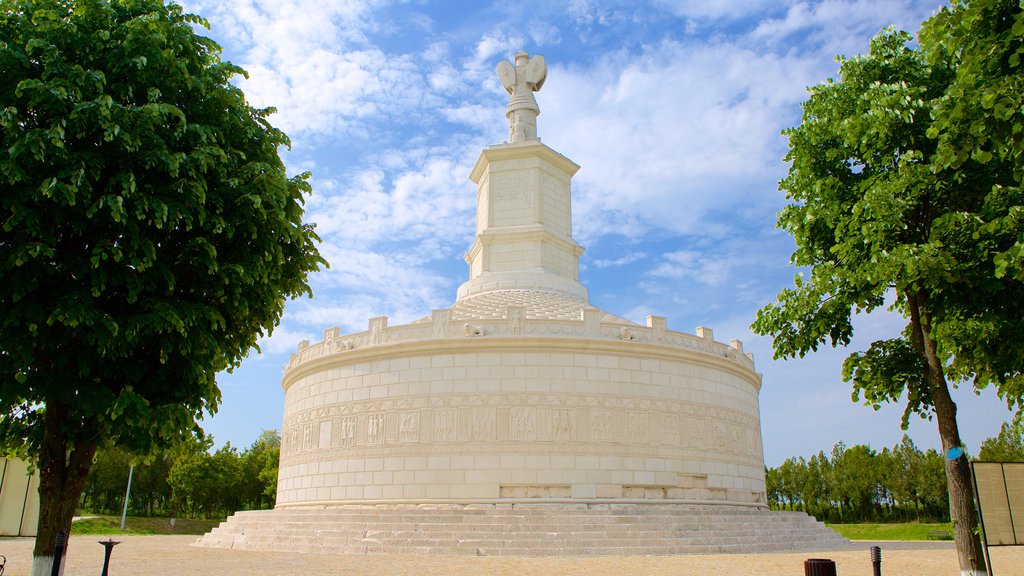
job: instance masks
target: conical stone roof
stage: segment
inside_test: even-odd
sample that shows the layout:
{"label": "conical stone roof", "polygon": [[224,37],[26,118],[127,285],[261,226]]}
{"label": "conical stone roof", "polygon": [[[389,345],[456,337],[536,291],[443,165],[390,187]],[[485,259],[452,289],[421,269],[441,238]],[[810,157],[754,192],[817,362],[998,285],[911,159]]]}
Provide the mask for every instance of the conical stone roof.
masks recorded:
{"label": "conical stone roof", "polygon": [[[579,321],[584,310],[599,310],[585,301],[555,292],[521,289],[506,289],[490,291],[458,300],[451,308],[451,319],[457,321],[491,320],[508,319],[509,307],[521,307],[524,320],[546,320]],[[602,310],[601,322],[607,324],[620,324],[633,326],[637,324]],[[418,323],[431,321],[431,317],[427,316],[416,321]]]}

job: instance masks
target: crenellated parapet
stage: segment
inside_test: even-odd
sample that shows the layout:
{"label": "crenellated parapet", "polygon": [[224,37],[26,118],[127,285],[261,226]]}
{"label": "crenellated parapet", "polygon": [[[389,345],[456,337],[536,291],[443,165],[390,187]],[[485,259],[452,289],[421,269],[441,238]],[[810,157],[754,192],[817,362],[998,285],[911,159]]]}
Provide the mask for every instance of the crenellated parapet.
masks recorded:
{"label": "crenellated parapet", "polygon": [[450,309],[434,310],[429,318],[401,326],[388,326],[388,316],[370,318],[367,331],[342,335],[337,327],[325,330],[323,340],[314,344],[304,339],[285,367],[287,373],[306,362],[332,355],[397,344],[436,340],[542,338],[595,340],[620,343],[624,346],[645,344],[661,346],[695,352],[729,360],[746,369],[755,370],[753,354],[744,352],[741,340],[733,340],[728,344],[716,341],[710,328],[698,327],[695,334],[667,330],[667,318],[649,315],[645,326],[601,321],[606,314],[597,308],[587,307],[581,309],[579,320],[551,319],[539,319],[526,317],[524,306],[506,306],[503,319],[456,319]]}

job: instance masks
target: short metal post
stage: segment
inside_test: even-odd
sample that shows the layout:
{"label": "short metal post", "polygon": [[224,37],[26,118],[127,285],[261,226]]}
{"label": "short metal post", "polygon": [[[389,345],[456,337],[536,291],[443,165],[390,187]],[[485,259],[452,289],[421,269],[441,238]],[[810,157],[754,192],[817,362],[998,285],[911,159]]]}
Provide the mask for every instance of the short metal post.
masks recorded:
{"label": "short metal post", "polygon": [[805,560],[804,564],[805,576],[836,576],[836,566],[834,561],[830,559],[813,558]]}
{"label": "short metal post", "polygon": [[51,576],[59,576],[61,572],[61,565],[67,544],[68,539],[68,535],[62,531],[57,533],[55,540],[55,549],[53,559],[53,563],[51,571]]}
{"label": "short metal post", "polygon": [[112,538],[107,541],[101,541],[97,542],[105,547],[105,555],[103,567],[102,571],[101,576],[108,576],[108,572],[109,562],[112,552],[112,547],[120,543],[119,541],[113,541]]}
{"label": "short metal post", "polygon": [[870,549],[870,553],[873,566],[873,576],[881,576],[881,548],[878,546],[872,546]]}

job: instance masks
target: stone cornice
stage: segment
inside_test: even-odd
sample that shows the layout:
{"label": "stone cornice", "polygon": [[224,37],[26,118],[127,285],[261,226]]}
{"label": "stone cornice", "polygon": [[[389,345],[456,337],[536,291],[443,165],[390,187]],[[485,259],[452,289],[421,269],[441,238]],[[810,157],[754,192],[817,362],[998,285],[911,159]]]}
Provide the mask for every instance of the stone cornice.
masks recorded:
{"label": "stone cornice", "polygon": [[483,150],[470,174],[470,180],[475,183],[479,182],[488,164],[495,161],[529,158],[540,158],[557,167],[570,176],[574,175],[581,167],[549,147],[537,140],[522,143],[494,145]]}

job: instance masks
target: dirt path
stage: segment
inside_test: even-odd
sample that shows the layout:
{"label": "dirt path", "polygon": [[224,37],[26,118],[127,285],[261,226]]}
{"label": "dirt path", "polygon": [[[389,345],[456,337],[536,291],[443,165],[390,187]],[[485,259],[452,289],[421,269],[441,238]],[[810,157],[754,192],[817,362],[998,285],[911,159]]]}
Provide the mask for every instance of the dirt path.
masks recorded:
{"label": "dirt path", "polygon": [[[516,558],[417,556],[330,556],[202,549],[190,546],[196,536],[125,536],[122,543],[114,548],[109,576],[175,576],[190,575],[245,576],[266,574],[277,576],[311,576],[344,574],[382,576],[447,576],[462,575],[485,576],[584,576],[646,575],[651,576],[744,576],[759,575],[798,576],[803,574],[803,560],[809,558],[829,558],[836,561],[838,576],[870,576],[872,572],[869,551],[870,543],[863,543],[863,550],[760,554],[580,558]],[[959,576],[955,551],[949,543],[882,543],[882,576]],[[99,574],[102,567],[103,549],[96,536],[73,536],[70,543],[65,576],[82,576]],[[4,576],[21,576],[30,573],[32,539],[0,539],[0,554],[8,557]],[[1024,547],[992,549],[994,576],[1024,576]]]}

